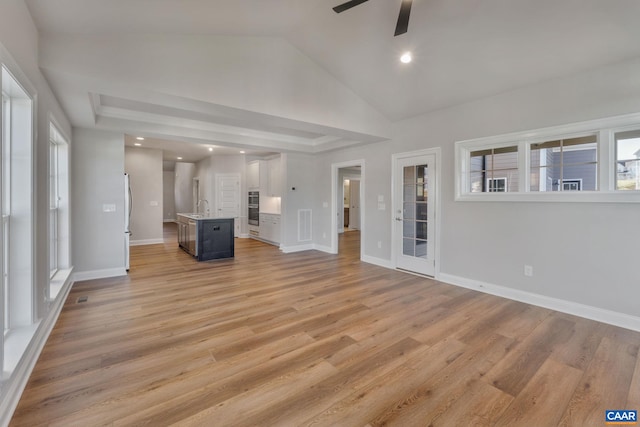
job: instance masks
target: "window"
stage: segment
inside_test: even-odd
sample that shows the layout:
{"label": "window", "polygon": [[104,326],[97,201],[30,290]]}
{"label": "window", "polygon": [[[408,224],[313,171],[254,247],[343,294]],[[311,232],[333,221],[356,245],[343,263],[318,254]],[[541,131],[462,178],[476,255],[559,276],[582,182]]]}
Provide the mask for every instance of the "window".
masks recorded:
{"label": "window", "polygon": [[[598,170],[597,135],[591,135],[586,136],[554,140],[530,144],[530,191],[564,191],[568,189],[572,191],[583,190],[597,191]],[[578,181],[583,182],[579,186],[573,185],[564,186],[564,182],[575,182]]]}
{"label": "window", "polygon": [[3,331],[6,335],[9,325],[9,320],[8,316],[9,310],[9,282],[8,278],[9,270],[9,215],[10,175],[10,140],[9,136],[10,112],[10,98],[3,90],[2,95],[2,145],[1,150],[2,156],[0,180],[1,179],[0,191],[1,193],[1,199],[0,203],[2,216],[2,241],[0,251],[2,258],[0,268],[2,284],[2,303],[3,313],[2,317]]}
{"label": "window", "polygon": [[488,178],[487,181],[487,186],[488,192],[505,192],[507,188],[506,179],[507,178]]}
{"label": "window", "polygon": [[582,189],[582,180],[580,179],[572,179],[564,180],[563,178],[562,185],[562,190],[565,191],[581,191]]}
{"label": "window", "polygon": [[633,190],[640,190],[640,130],[615,133],[616,149],[616,158],[615,162],[616,168],[616,189],[624,191]]}
{"label": "window", "polygon": [[455,142],[455,158],[456,175],[455,196],[457,201],[555,201],[604,202],[640,202],[640,113],[496,136]]}
{"label": "window", "polygon": [[49,232],[49,257],[50,277],[54,276],[58,269],[58,180],[58,147],[54,136],[55,129],[51,124],[49,146]]}
{"label": "window", "polygon": [[[469,192],[495,192],[518,191],[518,146],[502,147],[477,150],[470,153],[470,167],[471,175]],[[506,187],[508,182],[511,187]]]}
{"label": "window", "polygon": [[68,178],[69,158],[68,141],[52,120],[49,129],[49,258],[50,274],[49,299],[55,298],[62,287],[69,273],[70,261],[69,246],[69,185]]}
{"label": "window", "polygon": [[34,296],[33,291],[33,220],[34,216],[33,195],[33,100],[16,78],[2,65],[2,86],[2,206],[3,228],[2,238],[3,326],[6,335],[15,328],[32,325],[33,321]]}

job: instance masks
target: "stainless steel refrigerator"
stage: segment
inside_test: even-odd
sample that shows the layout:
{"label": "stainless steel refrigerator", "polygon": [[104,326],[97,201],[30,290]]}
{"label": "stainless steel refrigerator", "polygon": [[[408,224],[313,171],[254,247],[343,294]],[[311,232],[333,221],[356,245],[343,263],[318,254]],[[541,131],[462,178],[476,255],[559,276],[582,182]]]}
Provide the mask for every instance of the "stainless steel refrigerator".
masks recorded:
{"label": "stainless steel refrigerator", "polygon": [[124,219],[125,223],[124,232],[125,237],[124,241],[125,259],[125,267],[128,272],[130,268],[130,236],[131,238],[130,222],[132,206],[132,197],[130,183],[130,176],[125,173],[124,176],[124,188],[125,204],[124,213],[125,217]]}

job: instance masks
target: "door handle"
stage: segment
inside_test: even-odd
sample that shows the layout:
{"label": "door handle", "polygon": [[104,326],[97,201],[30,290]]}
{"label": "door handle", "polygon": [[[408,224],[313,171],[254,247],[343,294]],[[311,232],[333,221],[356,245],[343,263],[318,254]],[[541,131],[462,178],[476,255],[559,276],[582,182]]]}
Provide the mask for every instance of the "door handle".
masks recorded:
{"label": "door handle", "polygon": [[398,221],[402,221],[402,218],[398,217],[396,217],[395,220]]}

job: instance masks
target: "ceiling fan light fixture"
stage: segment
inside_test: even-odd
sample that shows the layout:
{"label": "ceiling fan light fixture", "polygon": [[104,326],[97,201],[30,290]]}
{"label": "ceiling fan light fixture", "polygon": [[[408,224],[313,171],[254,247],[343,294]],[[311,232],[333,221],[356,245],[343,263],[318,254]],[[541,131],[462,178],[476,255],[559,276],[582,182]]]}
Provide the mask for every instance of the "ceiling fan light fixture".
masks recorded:
{"label": "ceiling fan light fixture", "polygon": [[406,52],[401,55],[400,60],[402,63],[407,64],[411,62],[412,60],[412,56],[411,52]]}

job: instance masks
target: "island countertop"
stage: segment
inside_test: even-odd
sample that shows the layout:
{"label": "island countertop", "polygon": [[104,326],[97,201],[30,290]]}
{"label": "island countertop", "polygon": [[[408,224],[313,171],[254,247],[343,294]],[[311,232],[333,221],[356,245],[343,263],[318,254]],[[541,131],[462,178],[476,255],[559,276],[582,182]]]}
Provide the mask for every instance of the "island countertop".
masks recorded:
{"label": "island countertop", "polygon": [[201,220],[222,219],[235,219],[232,217],[221,217],[215,216],[212,214],[189,213],[178,213],[175,215],[180,216],[194,220]]}

